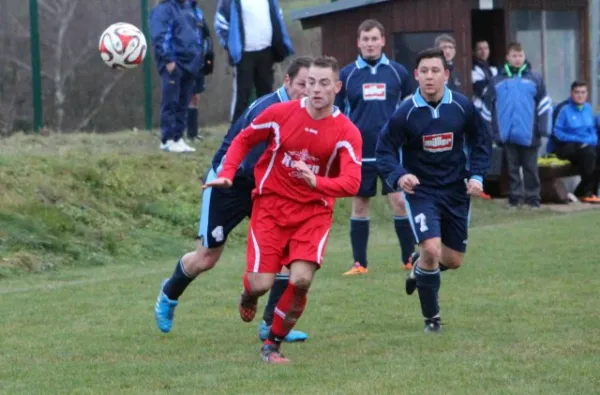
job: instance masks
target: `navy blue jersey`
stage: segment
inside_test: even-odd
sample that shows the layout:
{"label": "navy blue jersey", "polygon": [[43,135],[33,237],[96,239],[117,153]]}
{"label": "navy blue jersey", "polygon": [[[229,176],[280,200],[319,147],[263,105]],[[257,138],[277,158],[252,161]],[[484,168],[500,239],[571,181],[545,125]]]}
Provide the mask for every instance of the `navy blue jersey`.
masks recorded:
{"label": "navy blue jersey", "polygon": [[492,143],[489,129],[474,105],[466,96],[446,88],[441,102],[434,108],[428,104],[417,89],[411,100],[404,101],[381,130],[377,146],[377,163],[387,182],[395,190],[399,190],[398,183],[399,178],[408,173],[415,175],[423,186],[442,187],[456,184],[468,178],[473,178],[482,182],[490,166]]}
{"label": "navy blue jersey", "polygon": [[384,54],[375,66],[371,66],[360,57],[354,62],[344,67],[339,74],[343,85],[341,91],[337,94],[335,103],[340,109],[357,127],[360,131],[363,139],[363,162],[375,161],[375,150],[379,132],[402,100],[411,94],[410,78],[406,69],[401,65],[388,59]]}
{"label": "navy blue jersey", "polygon": [[[223,162],[227,151],[233,140],[242,130],[249,126],[254,119],[267,108],[276,103],[286,102],[290,100],[284,87],[282,86],[276,91],[261,97],[251,104],[246,110],[232,125],[225,136],[223,142],[213,158],[212,162],[212,166],[216,173],[218,173]],[[266,142],[257,145],[247,155],[237,173],[235,177],[244,176],[250,178],[254,177],[253,172],[255,164],[264,152],[266,146]]]}

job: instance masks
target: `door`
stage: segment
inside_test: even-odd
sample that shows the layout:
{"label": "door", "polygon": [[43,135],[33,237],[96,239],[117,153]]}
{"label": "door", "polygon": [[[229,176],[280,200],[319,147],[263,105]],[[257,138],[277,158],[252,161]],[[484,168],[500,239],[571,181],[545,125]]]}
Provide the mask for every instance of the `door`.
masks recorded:
{"label": "door", "polygon": [[504,10],[471,10],[471,39],[472,37],[471,48],[473,49],[477,41],[486,40],[490,47],[490,55],[489,62],[496,67],[502,67],[505,61],[506,49],[507,44],[506,40],[505,15]]}

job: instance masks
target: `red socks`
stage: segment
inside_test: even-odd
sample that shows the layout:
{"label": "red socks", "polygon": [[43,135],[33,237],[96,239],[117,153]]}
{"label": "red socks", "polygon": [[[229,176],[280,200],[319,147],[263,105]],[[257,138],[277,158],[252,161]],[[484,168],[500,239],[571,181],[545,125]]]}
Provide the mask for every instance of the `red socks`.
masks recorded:
{"label": "red socks", "polygon": [[278,344],[285,339],[296,323],[302,314],[306,305],[308,289],[304,288],[300,288],[291,283],[289,283],[285,291],[281,297],[275,308],[275,312],[269,338],[265,343]]}

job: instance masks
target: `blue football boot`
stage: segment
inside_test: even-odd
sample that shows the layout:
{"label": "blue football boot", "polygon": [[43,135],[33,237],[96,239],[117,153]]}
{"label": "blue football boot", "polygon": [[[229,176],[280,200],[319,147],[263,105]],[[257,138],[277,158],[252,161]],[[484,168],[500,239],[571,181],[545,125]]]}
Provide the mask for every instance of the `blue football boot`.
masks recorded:
{"label": "blue football boot", "polygon": [[[308,335],[301,331],[295,330],[291,330],[289,334],[285,338],[285,342],[302,342],[308,339]],[[261,341],[265,341],[268,337],[270,329],[270,326],[267,326],[266,322],[263,320],[259,328],[259,337]]]}
{"label": "blue football boot", "polygon": [[160,331],[164,333],[168,333],[171,329],[173,324],[174,315],[174,311],[179,301],[169,299],[164,293],[163,290],[164,286],[169,279],[165,279],[161,284],[160,291],[156,302],[155,309],[155,317],[156,323]]}

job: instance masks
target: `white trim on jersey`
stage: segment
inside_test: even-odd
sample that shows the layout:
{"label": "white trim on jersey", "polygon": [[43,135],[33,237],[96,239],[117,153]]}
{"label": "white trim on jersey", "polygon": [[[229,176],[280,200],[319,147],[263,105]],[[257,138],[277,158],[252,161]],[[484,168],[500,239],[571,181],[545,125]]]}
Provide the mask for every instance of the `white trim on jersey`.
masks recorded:
{"label": "white trim on jersey", "polygon": [[265,182],[272,170],[278,149],[280,148],[280,126],[275,122],[266,122],[268,123],[259,124],[255,125],[253,122],[250,126],[255,130],[271,128],[274,132],[275,136],[275,148],[273,149],[272,156],[270,160],[269,164],[261,181],[258,188],[258,192],[262,195],[262,190]]}
{"label": "white trim on jersey", "polygon": [[322,256],[325,244],[326,241],[330,230],[330,228],[329,228],[324,235],[320,241],[318,245],[317,255],[316,260],[317,263],[321,264],[322,262]]}
{"label": "white trim on jersey", "polygon": [[256,272],[255,273],[259,271],[260,263],[260,248],[257,241],[252,228],[250,226],[250,233],[252,240],[254,251],[255,256],[254,257],[254,261],[253,272]]}
{"label": "white trim on jersey", "polygon": [[334,150],[327,164],[325,175],[325,177],[328,177],[330,169],[337,155],[338,151],[342,148],[346,148],[348,151],[353,161],[360,166],[363,164],[358,160],[356,156],[353,147],[348,141],[344,140],[336,143]]}

